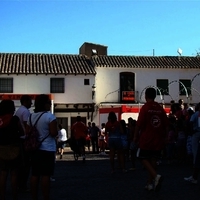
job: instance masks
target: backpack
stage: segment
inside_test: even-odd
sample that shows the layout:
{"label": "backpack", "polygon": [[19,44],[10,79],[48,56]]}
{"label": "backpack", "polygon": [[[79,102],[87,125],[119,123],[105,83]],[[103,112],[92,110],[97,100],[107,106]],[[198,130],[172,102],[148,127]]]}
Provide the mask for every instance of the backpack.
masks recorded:
{"label": "backpack", "polygon": [[41,144],[49,135],[49,134],[44,138],[41,140],[43,141],[39,141],[38,136],[39,138],[39,133],[36,127],[37,122],[38,122],[41,117],[45,112],[43,112],[37,119],[34,125],[32,125],[31,118],[31,114],[29,119],[30,127],[29,131],[26,135],[24,143],[25,147],[25,150],[30,152],[38,150]]}

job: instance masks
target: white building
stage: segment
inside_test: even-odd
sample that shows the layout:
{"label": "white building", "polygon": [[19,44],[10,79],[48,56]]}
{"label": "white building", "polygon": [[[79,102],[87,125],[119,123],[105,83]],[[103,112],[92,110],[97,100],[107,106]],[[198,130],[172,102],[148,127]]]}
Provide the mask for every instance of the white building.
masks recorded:
{"label": "white building", "polygon": [[[52,101],[52,111],[57,117],[59,122],[67,129],[69,134],[71,125],[75,120],[77,115],[81,116],[84,122],[93,121],[98,125],[107,120],[107,116],[109,111],[113,110],[118,113],[118,117],[126,119],[131,116],[135,119],[141,106],[144,102],[144,92],[147,87],[155,87],[158,93],[156,101],[169,106],[171,99],[177,102],[180,98],[191,105],[200,101],[200,57],[163,56],[159,57],[153,56],[115,56],[99,55],[95,49],[95,45],[90,46],[92,54],[87,56],[82,54],[83,55],[55,54],[24,54],[0,53],[0,99],[9,98],[15,100],[16,108],[20,105],[19,101],[21,94],[31,94],[34,100],[36,94],[50,94]],[[107,47],[103,46],[106,50],[107,55]]]}
{"label": "white building", "polygon": [[[200,58],[196,57],[164,56],[159,57],[133,56],[95,56],[91,58],[95,65],[96,75],[95,79],[96,89],[96,105],[99,109],[102,108],[122,107],[122,105],[126,105],[127,109],[123,108],[123,111],[118,111],[120,116],[123,112],[123,118],[128,119],[126,118],[131,116],[136,119],[138,110],[145,101],[144,96],[144,92],[147,87],[154,87],[157,91],[157,96],[156,101],[166,105],[164,106],[168,108],[173,99],[176,103],[180,99],[189,104],[194,104],[200,101]],[[98,119],[102,124],[102,119]],[[133,112],[137,112],[133,116]],[[105,108],[103,113],[106,113]],[[126,113],[127,111],[132,113]],[[101,117],[105,120],[105,117]]]}

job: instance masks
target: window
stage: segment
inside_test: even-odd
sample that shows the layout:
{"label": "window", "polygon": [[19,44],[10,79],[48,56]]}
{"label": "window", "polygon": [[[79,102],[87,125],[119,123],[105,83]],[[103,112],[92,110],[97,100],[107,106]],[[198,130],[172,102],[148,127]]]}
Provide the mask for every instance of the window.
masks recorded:
{"label": "window", "polygon": [[158,87],[157,91],[157,95],[160,95],[160,91],[162,95],[169,95],[169,91],[168,87],[169,83],[168,84],[168,79],[157,79],[157,89]]}
{"label": "window", "polygon": [[64,78],[51,78],[50,81],[50,92],[53,93],[64,93]]}
{"label": "window", "polygon": [[84,79],[84,85],[90,85],[90,83],[89,79]]}
{"label": "window", "polygon": [[0,93],[13,93],[13,78],[0,78]]}
{"label": "window", "polygon": [[125,102],[134,103],[135,101],[135,74],[130,72],[123,72],[121,73],[120,74],[120,100],[121,102]]}
{"label": "window", "polygon": [[180,79],[182,80],[179,80],[179,91],[180,95],[185,95],[186,97],[186,90],[189,96],[190,94],[191,96],[191,80],[184,79]]}

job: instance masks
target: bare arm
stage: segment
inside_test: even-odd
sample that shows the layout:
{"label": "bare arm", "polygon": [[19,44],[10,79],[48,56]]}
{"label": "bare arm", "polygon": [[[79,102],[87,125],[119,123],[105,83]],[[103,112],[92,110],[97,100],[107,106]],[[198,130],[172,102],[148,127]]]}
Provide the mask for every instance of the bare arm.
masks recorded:
{"label": "bare arm", "polygon": [[26,129],[27,123],[27,121],[23,121],[24,128]]}
{"label": "bare arm", "polygon": [[50,121],[49,128],[49,132],[52,137],[56,137],[58,134],[57,123],[56,119],[54,120],[51,122]]}

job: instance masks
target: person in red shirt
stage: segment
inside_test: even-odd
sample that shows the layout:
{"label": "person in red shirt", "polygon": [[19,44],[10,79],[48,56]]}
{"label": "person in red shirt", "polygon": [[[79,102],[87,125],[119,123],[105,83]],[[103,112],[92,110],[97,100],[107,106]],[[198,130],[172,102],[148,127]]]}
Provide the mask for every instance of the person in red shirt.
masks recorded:
{"label": "person in red shirt", "polygon": [[156,90],[153,88],[147,88],[145,92],[145,96],[146,102],[141,109],[137,120],[135,133],[134,137],[134,141],[138,143],[138,147],[137,156],[141,161],[143,165],[146,169],[148,173],[148,180],[147,185],[144,187],[149,190],[156,190],[156,191],[160,189],[163,178],[161,175],[157,174],[156,169],[156,164],[157,160],[161,157],[161,153],[165,146],[165,144],[167,133],[168,119],[166,114],[164,110],[158,103],[154,101],[156,96]]}
{"label": "person in red shirt", "polygon": [[85,151],[86,137],[88,132],[88,128],[87,127],[81,120],[81,116],[77,116],[77,121],[73,124],[71,129],[72,131],[72,138],[73,136],[76,141],[77,146],[78,145],[80,152],[82,155],[83,161],[85,161]]}

